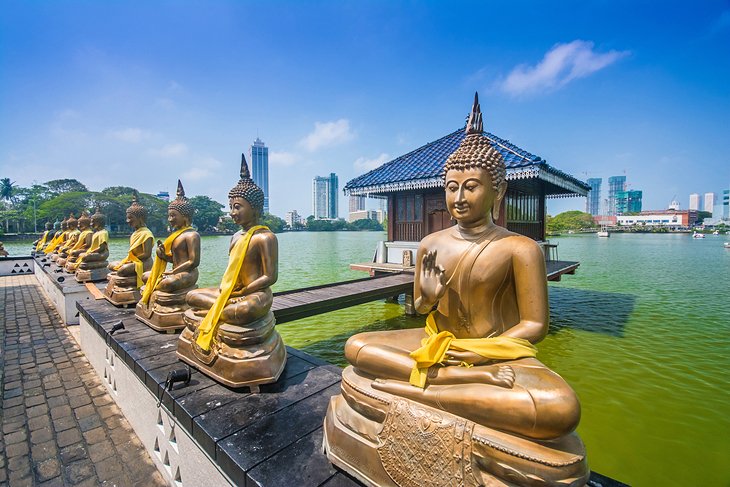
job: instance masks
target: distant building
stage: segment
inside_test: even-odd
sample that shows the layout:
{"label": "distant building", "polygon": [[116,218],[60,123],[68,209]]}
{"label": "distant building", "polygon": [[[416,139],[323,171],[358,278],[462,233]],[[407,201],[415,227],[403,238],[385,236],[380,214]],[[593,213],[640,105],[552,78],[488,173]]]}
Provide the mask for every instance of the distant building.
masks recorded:
{"label": "distant building", "polygon": [[689,204],[688,208],[691,210],[700,210],[700,195],[696,193],[694,193],[689,195]]}
{"label": "distant building", "polygon": [[338,219],[338,176],[333,172],[329,176],[325,177],[316,176],[313,180],[312,199],[313,214],[316,219]]}
{"label": "distant building", "polygon": [[608,178],[608,208],[606,209],[607,215],[614,216],[618,214],[617,209],[617,193],[625,191],[626,187],[626,176],[613,176]]}
{"label": "distant building", "polygon": [[713,213],[717,198],[717,194],[713,192],[709,192],[704,194],[704,205],[703,210],[707,212]]}
{"label": "distant building", "polygon": [[293,229],[297,225],[301,223],[301,217],[296,210],[288,211],[285,215],[285,220],[288,226]]}
{"label": "distant building", "polygon": [[155,196],[160,199],[166,202],[168,202],[170,201],[170,197],[169,192],[165,191],[159,191]]}
{"label": "distant building", "polygon": [[601,190],[602,178],[588,178],[587,183],[591,188],[588,194],[586,202],[586,213],[593,215],[599,215],[601,211]]}
{"label": "distant building", "polygon": [[616,215],[622,215],[628,213],[638,213],[642,211],[642,190],[631,190],[627,191],[616,192]]}
{"label": "distant building", "polygon": [[668,210],[672,210],[679,211],[681,206],[679,202],[676,200],[672,200],[668,207]]}
{"label": "distant building", "polygon": [[250,154],[252,173],[252,178],[255,184],[259,186],[263,190],[264,196],[264,206],[263,210],[265,214],[269,213],[269,186],[268,163],[268,147],[257,137],[250,149]]}
{"label": "distant building", "polygon": [[382,224],[382,220],[379,219],[379,216],[383,214],[378,210],[361,210],[359,211],[349,212],[348,221],[351,223],[357,220],[364,219],[368,219],[377,221]]}
{"label": "distant building", "polygon": [[726,220],[730,220],[730,189],[725,189],[727,190],[723,190],[722,205],[722,219],[728,221]]}
{"label": "distant building", "polygon": [[620,215],[616,217],[616,224],[620,226],[666,227],[671,229],[690,228],[696,223],[698,215],[697,210],[670,210],[655,210],[643,211],[637,215]]}
{"label": "distant building", "polygon": [[354,212],[361,211],[365,210],[367,197],[364,195],[350,195],[349,200],[349,212]]}

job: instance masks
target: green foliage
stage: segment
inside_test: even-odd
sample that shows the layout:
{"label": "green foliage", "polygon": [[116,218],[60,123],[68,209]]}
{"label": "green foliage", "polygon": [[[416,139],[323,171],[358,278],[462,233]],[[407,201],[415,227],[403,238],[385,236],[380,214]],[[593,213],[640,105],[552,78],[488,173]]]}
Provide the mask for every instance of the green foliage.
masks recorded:
{"label": "green foliage", "polygon": [[195,196],[189,200],[196,210],[193,219],[193,224],[201,231],[215,231],[220,219],[225,214],[221,209],[225,207],[224,205],[206,196]]}
{"label": "green foliage", "polygon": [[704,211],[698,211],[698,216],[696,224],[701,224],[705,221],[704,220],[712,217],[712,212]]}
{"label": "green foliage", "polygon": [[101,191],[101,194],[112,197],[127,196],[131,198],[136,188],[121,186],[114,186],[105,188]]}
{"label": "green foliage", "polygon": [[38,216],[43,219],[62,220],[73,213],[77,219],[83,210],[89,210],[93,202],[93,193],[85,191],[83,192],[66,192],[42,203],[37,210]]}
{"label": "green foliage", "polygon": [[47,181],[44,185],[49,191],[55,195],[71,192],[87,192],[89,191],[87,187],[76,179],[59,179],[55,180]]}
{"label": "green foliage", "polygon": [[281,233],[286,226],[286,221],[274,215],[269,213],[265,215],[261,220],[261,224],[267,226],[272,232],[277,233]]}
{"label": "green foliage", "polygon": [[548,216],[547,223],[547,232],[557,232],[569,230],[575,230],[595,228],[597,226],[590,214],[576,210],[561,213],[553,217]]}
{"label": "green foliage", "polygon": [[369,219],[360,219],[350,223],[351,229],[359,231],[382,231],[383,227],[380,223],[375,220]]}
{"label": "green foliage", "polygon": [[309,231],[382,231],[383,227],[376,220],[362,219],[358,220],[352,223],[348,223],[344,219],[330,220],[318,220],[310,216],[307,220],[307,225],[306,229]]}

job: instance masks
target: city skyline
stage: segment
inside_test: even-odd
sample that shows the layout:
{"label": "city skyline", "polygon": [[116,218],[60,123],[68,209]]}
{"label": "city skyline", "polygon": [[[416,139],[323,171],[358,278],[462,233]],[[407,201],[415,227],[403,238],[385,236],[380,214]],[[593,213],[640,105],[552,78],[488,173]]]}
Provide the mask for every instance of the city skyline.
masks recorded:
{"label": "city skyline", "polygon": [[[342,183],[462,126],[475,91],[479,91],[485,129],[545,159],[551,165],[583,180],[625,173],[632,189],[642,188],[644,209],[664,209],[675,195],[687,209],[689,193],[721,192],[730,186],[730,142],[725,133],[730,120],[730,8],[725,1],[708,1],[689,9],[681,2],[665,2],[659,12],[653,5],[622,2],[599,4],[568,1],[553,5],[510,3],[496,6],[459,2],[449,4],[390,2],[384,4],[323,2],[314,7],[293,2],[254,4],[213,0],[205,4],[49,2],[5,2],[0,30],[0,175],[26,187],[46,180],[75,177],[94,190],[117,185],[134,186],[145,193],[174,192],[178,177],[190,194],[206,195],[225,204],[227,189],[236,183],[241,149],[260,136],[269,148],[270,211],[280,217],[293,208],[307,213],[311,197],[308,181],[317,174],[337,173]],[[548,213],[585,208],[585,198],[549,199]],[[347,208],[347,197],[338,193],[339,207]],[[249,73],[253,57],[257,73]]]}

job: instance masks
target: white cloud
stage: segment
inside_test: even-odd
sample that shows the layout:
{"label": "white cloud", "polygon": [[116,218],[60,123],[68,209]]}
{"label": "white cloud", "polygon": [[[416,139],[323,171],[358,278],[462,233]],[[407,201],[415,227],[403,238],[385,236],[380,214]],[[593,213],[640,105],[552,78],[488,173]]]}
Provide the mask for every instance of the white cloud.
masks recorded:
{"label": "white cloud", "polygon": [[369,171],[378,167],[390,160],[390,155],[386,153],[382,153],[376,158],[372,159],[368,159],[364,157],[358,158],[353,164],[356,169],[363,171]]}
{"label": "white cloud", "polygon": [[566,44],[557,44],[551,48],[537,65],[531,66],[524,64],[515,67],[504,80],[499,83],[499,87],[502,91],[515,96],[557,89],[576,79],[585,77],[610,65],[629,54],[629,52],[612,50],[605,53],[598,53],[593,50],[594,44],[588,41],[576,40]]}
{"label": "white cloud", "polygon": [[164,109],[170,110],[175,108],[176,106],[175,102],[172,99],[164,97],[160,97],[162,98],[156,98],[154,102],[154,106],[160,107]]}
{"label": "white cloud", "polygon": [[175,143],[173,144],[168,144],[159,149],[150,149],[149,153],[154,156],[161,157],[169,158],[178,157],[185,155],[188,151],[188,147],[183,143]]}
{"label": "white cloud", "polygon": [[199,181],[207,178],[216,172],[215,170],[221,167],[222,163],[218,160],[212,157],[206,157],[196,161],[195,166],[183,172],[181,180],[186,181],[186,180],[193,181]]}
{"label": "white cloud", "polygon": [[149,139],[151,136],[151,132],[143,130],[139,128],[126,128],[124,129],[116,130],[108,132],[108,136],[115,139],[125,142],[133,143],[137,143],[143,140]]}
{"label": "white cloud", "polygon": [[345,119],[340,119],[333,122],[315,122],[315,130],[302,139],[299,143],[307,150],[311,152],[324,147],[331,146],[346,142],[354,138],[354,134],[350,129],[349,120]]}
{"label": "white cloud", "polygon": [[269,161],[272,165],[283,166],[291,166],[300,161],[300,157],[297,153],[288,152],[280,151],[282,152],[274,151],[269,152]]}

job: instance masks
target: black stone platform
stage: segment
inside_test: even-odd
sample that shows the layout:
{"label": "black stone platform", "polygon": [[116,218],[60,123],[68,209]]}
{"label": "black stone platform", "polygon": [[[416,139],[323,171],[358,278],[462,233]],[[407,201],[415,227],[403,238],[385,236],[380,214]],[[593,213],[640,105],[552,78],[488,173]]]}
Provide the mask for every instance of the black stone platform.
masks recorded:
{"label": "black stone platform", "polygon": [[74,324],[79,324],[78,313],[76,306],[76,302],[92,298],[85,285],[76,281],[75,275],[67,272],[61,267],[56,264],[47,256],[34,256],[36,278],[46,294],[56,308],[62,319],[66,325]]}
{"label": "black stone platform", "polygon": [[[332,466],[321,450],[323,421],[330,397],[340,392],[341,369],[288,346],[287,365],[278,383],[262,386],[259,394],[234,390],[217,383],[193,368],[190,385],[177,384],[172,391],[163,390],[168,371],[186,367],[176,356],[178,335],[159,334],[134,318],[134,310],[119,309],[104,300],[78,302],[77,307],[82,315],[135,374],[153,395],[161,399],[163,405],[209,457],[235,485],[277,486],[284,485],[342,487],[362,485],[353,478]],[[593,472],[589,482],[590,487],[624,487],[626,485]],[[110,334],[112,327],[121,321],[125,328]]]}

